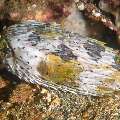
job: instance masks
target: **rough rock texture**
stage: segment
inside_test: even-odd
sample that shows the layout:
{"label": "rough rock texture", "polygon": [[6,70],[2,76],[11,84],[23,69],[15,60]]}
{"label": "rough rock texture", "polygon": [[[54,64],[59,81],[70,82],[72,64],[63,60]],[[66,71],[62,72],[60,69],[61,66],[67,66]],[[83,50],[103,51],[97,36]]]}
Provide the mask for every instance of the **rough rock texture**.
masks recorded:
{"label": "rough rock texture", "polygon": [[6,56],[5,63],[9,65],[10,71],[17,75],[21,79],[23,79],[29,82],[42,85],[46,87],[49,87],[53,89],[72,92],[72,93],[79,94],[94,95],[94,96],[98,95],[111,94],[119,90],[120,86],[119,63],[119,55],[115,54],[115,53],[112,49],[105,46],[104,44],[92,39],[85,37],[83,37],[78,34],[72,33],[62,30],[58,24],[41,23],[33,21],[27,21],[20,24],[17,24],[8,28],[6,35],[9,44],[12,50],[11,49],[7,58]]}
{"label": "rough rock texture", "polygon": [[[120,30],[120,1],[118,0],[106,0],[108,1],[104,0],[100,0],[99,5],[100,9],[102,9],[104,11],[113,15],[115,19],[114,20],[116,27],[117,25],[118,30]],[[118,38],[119,36],[118,40],[119,39],[120,42],[120,36],[119,34]],[[119,33],[120,35],[120,31]]]}
{"label": "rough rock texture", "polygon": [[67,5],[68,7],[70,3],[71,5],[71,0],[64,1],[64,0],[60,1],[62,0],[29,0],[31,1],[27,0],[12,0],[6,1],[8,0],[3,0],[1,1],[0,2],[0,11],[1,15],[0,20],[6,20],[15,22],[23,20],[28,20],[28,19],[32,20],[45,21],[47,22],[48,20],[50,21],[54,19],[57,19],[58,21],[58,18],[66,16],[69,14],[67,9]]}
{"label": "rough rock texture", "polygon": [[41,87],[39,87],[39,89],[35,86],[28,85],[27,83],[22,83],[17,86],[16,87],[10,95],[11,97],[6,101],[4,100],[0,100],[0,119],[3,120],[20,120],[18,119],[25,120],[50,120],[48,119],[55,120],[119,120],[120,118],[120,95],[119,93],[115,96],[94,97],[90,96],[76,95],[69,93],[67,93],[55,91]]}

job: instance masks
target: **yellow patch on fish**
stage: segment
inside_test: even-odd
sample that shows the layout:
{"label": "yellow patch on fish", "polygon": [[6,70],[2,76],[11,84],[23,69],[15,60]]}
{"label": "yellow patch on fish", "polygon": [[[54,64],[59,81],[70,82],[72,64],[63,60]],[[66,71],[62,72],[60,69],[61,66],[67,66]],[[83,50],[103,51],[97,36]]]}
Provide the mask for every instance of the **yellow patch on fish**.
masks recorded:
{"label": "yellow patch on fish", "polygon": [[80,72],[84,71],[83,70],[79,62],[75,60],[71,60],[67,61],[63,60],[60,56],[57,56],[53,54],[49,54],[49,56],[48,54],[45,61],[41,61],[38,67],[38,70],[43,77],[48,80],[50,80],[56,83],[72,82],[74,82],[77,78],[79,76]]}
{"label": "yellow patch on fish", "polygon": [[98,86],[97,88],[97,92],[100,94],[104,94],[108,95],[114,93],[115,91],[111,88],[105,87],[101,85],[102,86]]}
{"label": "yellow patch on fish", "polygon": [[120,71],[115,71],[110,78],[109,77],[106,81],[110,83],[113,82],[120,83]]}
{"label": "yellow patch on fish", "polygon": [[60,35],[60,33],[58,33],[51,31],[47,31],[49,32],[43,32],[42,34],[46,36],[47,37],[51,37],[49,38],[53,37],[52,38],[56,37]]}
{"label": "yellow patch on fish", "polygon": [[[108,87],[115,83],[119,84],[120,82],[120,71],[117,71],[115,72],[110,76],[108,77],[110,78],[105,79],[102,85],[98,86],[97,88],[97,92],[100,93],[105,94],[109,94],[117,92],[117,90],[112,89],[114,88]],[[120,92],[119,90],[118,92]]]}
{"label": "yellow patch on fish", "polygon": [[56,32],[54,28],[50,27],[52,28],[49,30],[45,29],[47,30],[40,31],[42,30],[38,31],[40,30],[36,31],[36,30],[34,31],[42,36],[50,39],[53,40],[53,38],[60,36],[62,36],[62,33],[58,32]]}

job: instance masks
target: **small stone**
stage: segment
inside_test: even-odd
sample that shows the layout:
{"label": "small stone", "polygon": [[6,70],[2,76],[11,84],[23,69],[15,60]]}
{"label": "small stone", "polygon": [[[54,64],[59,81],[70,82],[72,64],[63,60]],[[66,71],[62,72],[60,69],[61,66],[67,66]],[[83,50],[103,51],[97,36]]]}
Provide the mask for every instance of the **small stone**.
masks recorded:
{"label": "small stone", "polygon": [[35,92],[38,90],[34,89],[31,91]]}
{"label": "small stone", "polygon": [[36,8],[37,6],[38,5],[34,4],[33,3],[32,8]]}
{"label": "small stone", "polygon": [[84,3],[80,3],[79,5],[78,3],[78,8],[81,12],[82,11],[86,8],[85,7]]}
{"label": "small stone", "polygon": [[78,3],[80,1],[78,0],[74,0],[75,3]]}
{"label": "small stone", "polygon": [[106,21],[107,20],[103,18],[102,21],[103,22],[105,23]]}
{"label": "small stone", "polygon": [[59,97],[56,95],[53,96],[55,97],[51,102],[51,103],[49,107],[49,111],[50,111],[58,106],[60,106],[61,101]]}
{"label": "small stone", "polygon": [[97,12],[94,10],[93,9],[92,14],[96,17],[100,17],[101,15],[101,13]]}
{"label": "small stone", "polygon": [[41,93],[44,94],[49,92],[45,89],[43,88],[42,88]]}
{"label": "small stone", "polygon": [[51,101],[51,94],[49,93],[47,93],[47,97],[46,98],[48,103],[52,102]]}
{"label": "small stone", "polygon": [[[5,80],[1,77],[0,78],[0,89],[6,87],[7,86],[9,82]],[[1,92],[1,91],[0,90],[0,92]]]}

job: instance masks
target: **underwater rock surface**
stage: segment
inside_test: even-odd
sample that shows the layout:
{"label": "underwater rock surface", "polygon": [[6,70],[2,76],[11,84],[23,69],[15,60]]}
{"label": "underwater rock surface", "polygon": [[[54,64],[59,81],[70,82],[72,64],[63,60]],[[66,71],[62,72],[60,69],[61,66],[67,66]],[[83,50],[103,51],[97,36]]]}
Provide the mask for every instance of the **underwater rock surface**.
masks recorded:
{"label": "underwater rock surface", "polygon": [[9,71],[18,76],[19,78],[32,83],[41,85],[48,88],[53,88],[51,89],[66,91],[78,94],[90,95],[99,96],[113,93],[120,90],[120,81],[119,62],[116,62],[118,57],[114,51],[110,48],[105,46],[104,43],[98,41],[87,37],[83,37],[78,34],[65,31],[61,29],[60,25],[53,23],[44,23],[33,21],[26,21],[28,22],[23,22],[19,24],[14,25],[8,28],[5,35],[9,43],[10,51],[7,55],[4,62],[8,67]]}

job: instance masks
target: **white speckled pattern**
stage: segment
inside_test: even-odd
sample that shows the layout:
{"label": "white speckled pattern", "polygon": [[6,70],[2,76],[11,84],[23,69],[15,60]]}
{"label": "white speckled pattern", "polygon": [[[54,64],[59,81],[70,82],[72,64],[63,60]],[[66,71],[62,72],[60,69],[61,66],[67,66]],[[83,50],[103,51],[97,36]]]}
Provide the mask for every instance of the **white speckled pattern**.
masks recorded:
{"label": "white speckled pattern", "polygon": [[[41,23],[34,21],[28,21],[20,24],[9,27],[8,31],[6,35],[7,38],[15,54],[15,59],[7,58],[6,61],[10,66],[14,72],[14,74],[17,74],[20,79],[24,78],[23,79],[29,82],[38,84],[58,90],[69,91],[78,94],[97,95],[103,95],[97,91],[97,87],[102,85],[102,86],[106,87],[106,86],[104,82],[105,80],[110,78],[114,73],[118,71],[115,67],[111,67],[113,66],[117,66],[114,60],[115,54],[112,49],[107,48],[103,45],[101,45],[94,40],[80,36],[77,34],[71,33],[60,29],[59,25],[55,24],[56,23],[50,24]],[[57,47],[62,44],[68,47],[76,57],[76,61],[80,62],[83,68],[83,70],[79,75],[79,79],[76,80],[77,85],[76,87],[71,85],[65,86],[66,85],[61,85],[45,80],[43,76],[38,72],[37,67],[41,61],[45,60],[47,55],[50,53],[53,53],[57,51],[61,51],[59,50],[62,49]],[[119,90],[120,86],[119,82],[114,81],[112,84],[107,86],[107,88],[109,88],[113,90]],[[48,34],[51,30],[52,31],[52,35]]]}

